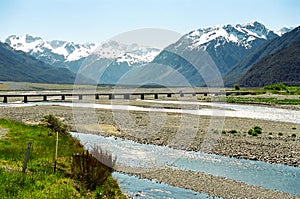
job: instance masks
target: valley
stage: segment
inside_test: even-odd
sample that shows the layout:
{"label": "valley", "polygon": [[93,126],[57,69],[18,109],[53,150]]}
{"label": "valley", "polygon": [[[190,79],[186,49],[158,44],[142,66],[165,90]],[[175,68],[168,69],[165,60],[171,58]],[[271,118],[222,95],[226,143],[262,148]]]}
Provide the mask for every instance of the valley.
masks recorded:
{"label": "valley", "polygon": [[[0,45],[0,137],[2,145],[9,141],[10,129],[6,124],[26,126],[26,128],[40,128],[41,120],[45,115],[52,115],[70,127],[72,137],[79,140],[83,146],[75,150],[92,149],[100,146],[101,155],[109,154],[111,162],[116,156],[116,167],[107,168],[117,180],[121,188],[128,196],[123,196],[114,180],[111,181],[120,197],[131,197],[162,198],[174,194],[174,198],[182,198],[184,194],[198,198],[260,198],[299,198],[300,191],[300,64],[299,60],[300,27],[290,28],[283,28],[279,31],[269,29],[263,24],[257,21],[251,21],[246,23],[219,25],[195,29],[185,33],[175,41],[162,48],[108,39],[100,43],[88,43],[78,44],[72,41],[54,40],[47,41],[41,37],[30,34],[8,36]],[[102,198],[102,185],[92,192],[80,193],[81,188],[74,188],[73,194],[77,196],[82,194],[88,198]],[[0,160],[0,171],[13,167],[5,160]],[[67,177],[74,177],[72,173],[66,172]],[[62,161],[59,166],[69,168]],[[47,135],[47,130],[42,129],[43,134]],[[135,183],[141,186],[131,186]],[[62,168],[63,173],[68,169]]]}
{"label": "valley", "polygon": [[[99,135],[104,136],[103,140],[112,138],[122,143],[131,140],[146,146],[154,145],[190,152],[204,152],[210,154],[217,154],[223,157],[234,157],[242,160],[261,161],[277,165],[289,165],[299,169],[299,156],[300,118],[297,119],[299,108],[296,104],[294,109],[277,104],[264,104],[249,105],[227,104],[219,99],[211,101],[221,96],[196,96],[186,95],[182,97],[178,94],[168,98],[162,95],[155,101],[152,96],[144,100],[137,99],[125,100],[121,97],[111,100],[104,98],[98,99],[85,97],[80,101],[76,98],[69,98],[65,103],[57,99],[52,102],[35,103],[31,102],[24,104],[19,102],[12,104],[0,104],[0,117],[8,118],[26,123],[30,125],[38,124],[43,116],[50,114],[55,115],[71,126],[73,131],[84,133],[83,135]],[[168,168],[170,163],[165,163],[157,168],[150,169],[144,168],[135,169],[133,165],[127,166],[120,162],[126,157],[119,152],[113,152],[118,158],[118,164],[117,171],[150,179],[155,179],[175,186],[189,189],[224,198],[244,195],[249,196],[250,190],[253,197],[261,195],[272,197],[297,198],[291,195],[239,182],[230,178],[214,177],[198,171],[175,170]],[[147,162],[148,158],[135,154],[132,163]],[[249,106],[249,113],[244,109],[239,116],[229,116],[225,113],[238,112],[238,107],[245,108]],[[168,89],[156,88],[139,88],[144,92],[166,91]],[[293,97],[300,97],[297,95],[267,94],[273,97],[279,97],[287,99]],[[256,135],[249,134],[250,129],[256,126],[260,127],[263,131]],[[274,114],[265,119],[259,119],[259,114],[265,115],[272,110]],[[184,173],[186,177],[180,184],[176,178]],[[212,115],[202,115],[200,111],[208,111],[212,111]],[[200,182],[205,182],[212,185],[202,186]],[[196,111],[188,113],[180,112],[185,110]],[[154,163],[160,160],[159,156],[154,159]],[[277,117],[286,118],[276,122]],[[50,85],[38,85],[44,87],[50,87]],[[205,88],[197,88],[196,90],[205,90]],[[242,97],[250,99],[251,95]],[[258,95],[254,97],[261,97],[266,94]],[[128,106],[137,107],[131,110]],[[98,87],[99,90],[109,89]],[[246,115],[253,117],[247,119]],[[101,145],[108,150],[106,145]],[[108,91],[113,92],[112,87]],[[241,186],[243,191],[237,188]],[[13,91],[17,93],[23,91]],[[290,116],[292,121],[288,120]],[[228,190],[231,190],[229,195]]]}

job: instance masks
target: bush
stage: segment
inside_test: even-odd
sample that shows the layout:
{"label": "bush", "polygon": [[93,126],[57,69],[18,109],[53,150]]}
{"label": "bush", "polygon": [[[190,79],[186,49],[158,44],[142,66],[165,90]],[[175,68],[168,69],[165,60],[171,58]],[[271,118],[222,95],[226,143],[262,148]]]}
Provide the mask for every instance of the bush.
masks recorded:
{"label": "bush", "polygon": [[240,90],[240,85],[238,84],[234,84],[234,89],[236,90]]}
{"label": "bush", "polygon": [[72,159],[72,174],[75,179],[80,181],[84,183],[88,189],[92,190],[96,190],[98,185],[103,185],[107,179],[111,174],[113,172],[116,161],[116,158],[113,158],[111,153],[107,152],[105,152],[100,148],[93,148],[91,152],[89,153],[88,151],[81,154],[73,154]]}
{"label": "bush", "polygon": [[233,134],[237,134],[238,132],[235,130],[230,130],[229,133]]}
{"label": "bush", "polygon": [[258,126],[256,126],[252,129],[258,134],[261,134],[262,132],[262,128]]}
{"label": "bush", "polygon": [[44,126],[50,129],[54,132],[57,132],[61,134],[68,135],[70,128],[67,124],[65,124],[55,116],[53,115],[45,115],[41,121],[43,126]]}
{"label": "bush", "polygon": [[257,136],[258,135],[257,132],[256,133],[253,129],[249,129],[248,134],[253,136]]}
{"label": "bush", "polygon": [[278,133],[279,136],[283,136],[283,133],[281,132]]}
{"label": "bush", "polygon": [[294,138],[296,137],[296,134],[294,133],[290,136]]}
{"label": "bush", "polygon": [[257,136],[258,134],[262,134],[262,128],[258,126],[254,126],[253,128],[249,129],[248,134],[253,136]]}

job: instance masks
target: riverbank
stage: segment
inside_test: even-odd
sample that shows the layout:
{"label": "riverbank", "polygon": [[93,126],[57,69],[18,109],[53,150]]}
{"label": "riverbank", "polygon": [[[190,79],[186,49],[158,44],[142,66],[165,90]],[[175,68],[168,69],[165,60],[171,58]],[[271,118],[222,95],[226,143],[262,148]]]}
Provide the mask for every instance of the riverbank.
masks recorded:
{"label": "riverbank", "polygon": [[[30,124],[34,124],[39,122],[40,118],[47,114],[52,114],[59,117],[72,126],[74,131],[78,131],[104,135],[108,137],[112,135],[124,139],[128,139],[142,143],[170,146],[174,148],[195,151],[203,151],[220,155],[255,160],[259,160],[271,163],[285,164],[292,166],[300,167],[300,146],[299,142],[300,132],[300,125],[291,123],[252,119],[228,117],[222,118],[207,116],[199,116],[187,114],[154,112],[134,111],[110,110],[98,109],[82,108],[73,108],[62,106],[55,106],[10,107],[0,107],[0,117],[7,117]],[[257,136],[248,135],[248,130],[255,126],[262,127],[262,133]],[[224,123],[221,130],[212,126],[212,122],[220,122]],[[152,107],[170,107],[175,108],[174,105],[151,104]],[[80,120],[75,122],[73,116],[74,111]],[[187,137],[191,131],[193,137]],[[127,124],[128,118],[131,121]],[[235,133],[231,130],[235,130]]]}
{"label": "riverbank", "polygon": [[281,192],[266,189],[261,187],[249,185],[247,184],[223,177],[215,176],[207,174],[200,172],[183,170],[163,169],[154,169],[136,168],[128,167],[121,165],[117,167],[118,172],[119,171],[127,174],[139,176],[141,178],[156,180],[160,182],[166,183],[174,186],[192,190],[198,192],[207,194],[213,196],[224,198],[270,198],[295,199],[300,197]]}
{"label": "riverbank", "polygon": [[[26,125],[22,123],[14,121],[8,119],[0,118],[0,192],[1,198],[96,198],[102,196],[106,197],[127,198],[121,191],[117,183],[111,176],[111,169],[98,162],[92,166],[93,170],[92,174],[103,178],[100,184],[100,180],[94,181],[92,185],[82,177],[86,168],[80,169],[82,164],[71,160],[74,154],[82,154],[84,150],[83,146],[77,140],[70,136],[70,134],[61,132],[57,135],[58,141],[57,159],[54,164],[54,154],[56,143],[56,134],[49,129],[41,125]],[[28,154],[26,165],[23,163],[25,154]]]}

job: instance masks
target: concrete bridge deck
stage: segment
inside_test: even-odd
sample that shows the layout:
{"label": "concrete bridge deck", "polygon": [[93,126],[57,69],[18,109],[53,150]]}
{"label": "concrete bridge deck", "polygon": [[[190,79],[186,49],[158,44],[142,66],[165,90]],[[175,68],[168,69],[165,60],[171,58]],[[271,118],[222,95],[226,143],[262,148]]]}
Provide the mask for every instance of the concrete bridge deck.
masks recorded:
{"label": "concrete bridge deck", "polygon": [[129,100],[131,96],[140,96],[141,100],[145,99],[146,94],[147,95],[151,95],[154,99],[158,99],[159,97],[163,95],[164,96],[171,97],[175,95],[182,97],[186,95],[196,96],[199,95],[207,96],[210,95],[219,96],[240,95],[255,95],[255,93],[253,92],[235,91],[228,91],[224,92],[153,92],[149,93],[145,92],[141,93],[142,92],[132,93],[79,93],[59,93],[31,94],[0,94],[0,100],[2,97],[2,101],[3,103],[7,103],[9,102],[8,98],[22,98],[24,103],[27,103],[29,100],[29,98],[41,98],[42,101],[49,101],[49,97],[59,97],[62,101],[66,100],[66,97],[78,97],[78,100],[83,100],[84,95],[85,96],[94,96],[96,100],[101,98],[99,97],[102,96],[107,96],[109,100],[115,99],[116,96],[123,96],[125,100],[126,99]]}

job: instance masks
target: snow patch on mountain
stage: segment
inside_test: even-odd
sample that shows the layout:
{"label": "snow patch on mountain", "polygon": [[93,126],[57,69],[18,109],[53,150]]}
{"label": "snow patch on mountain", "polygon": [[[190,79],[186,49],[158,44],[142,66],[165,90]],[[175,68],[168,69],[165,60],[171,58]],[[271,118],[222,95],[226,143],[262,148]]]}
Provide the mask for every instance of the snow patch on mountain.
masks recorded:
{"label": "snow patch on mountain", "polygon": [[100,58],[114,59],[117,63],[127,62],[129,66],[133,65],[134,64],[139,64],[151,62],[159,53],[160,51],[159,49],[146,47],[137,45],[138,44],[129,44],[129,45],[118,42],[111,40],[109,40],[99,45],[99,47],[95,50],[94,54],[98,55],[99,59]]}
{"label": "snow patch on mountain", "polygon": [[76,44],[72,42],[69,42],[57,40],[50,41],[45,41],[40,37],[34,35],[26,34],[25,35],[19,36],[13,35],[8,37],[5,42],[10,45],[13,49],[24,51],[24,52],[32,54],[37,53],[41,54],[43,53],[45,57],[46,55],[51,53],[56,55],[62,55],[67,62],[70,61],[74,61],[86,57],[93,52],[95,48],[95,44],[91,43],[83,44]]}
{"label": "snow patch on mountain", "polygon": [[277,35],[282,36],[284,34],[289,32],[295,28],[293,27],[284,27],[280,29],[275,32]]}
{"label": "snow patch on mountain", "polygon": [[273,31],[269,30],[263,25],[258,22],[254,21],[249,23],[241,25],[242,24],[230,25],[226,25],[220,26],[222,25],[212,27],[195,30],[184,36],[187,40],[191,42],[189,46],[190,49],[198,48],[215,40],[219,41],[215,47],[217,47],[227,42],[232,42],[245,47],[247,49],[252,47],[251,42],[257,39],[269,40],[269,38],[274,37],[275,33]]}

